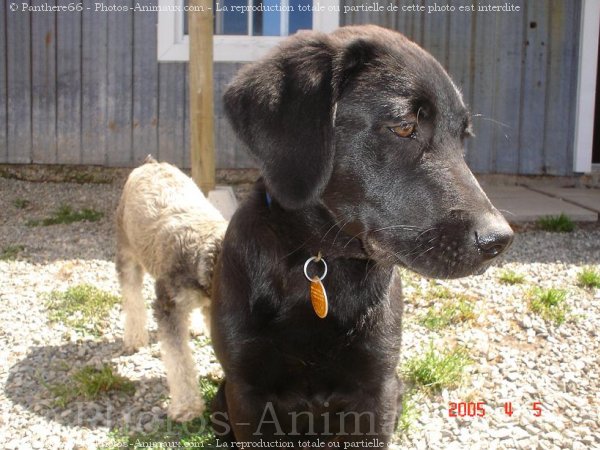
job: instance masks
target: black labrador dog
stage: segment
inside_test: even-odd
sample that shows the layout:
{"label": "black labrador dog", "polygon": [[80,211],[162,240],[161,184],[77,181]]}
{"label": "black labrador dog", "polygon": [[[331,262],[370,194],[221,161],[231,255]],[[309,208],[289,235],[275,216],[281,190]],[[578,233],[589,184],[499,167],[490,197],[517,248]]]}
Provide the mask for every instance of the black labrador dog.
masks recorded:
{"label": "black labrador dog", "polygon": [[226,377],[213,404],[213,426],[222,443],[253,442],[264,448],[359,447],[386,446],[397,421],[401,388],[397,373],[401,336],[402,304],[401,285],[394,267],[398,264],[430,277],[456,278],[481,271],[510,245],[513,234],[505,219],[491,204],[464,161],[464,140],[471,135],[470,116],[458,90],[442,67],[432,56],[397,32],[373,26],[344,27],[330,34],[305,32],[288,39],[266,58],[243,69],[228,88],[223,99],[230,122],[261,166],[262,178],[231,220],[217,267],[212,314],[212,339]]}

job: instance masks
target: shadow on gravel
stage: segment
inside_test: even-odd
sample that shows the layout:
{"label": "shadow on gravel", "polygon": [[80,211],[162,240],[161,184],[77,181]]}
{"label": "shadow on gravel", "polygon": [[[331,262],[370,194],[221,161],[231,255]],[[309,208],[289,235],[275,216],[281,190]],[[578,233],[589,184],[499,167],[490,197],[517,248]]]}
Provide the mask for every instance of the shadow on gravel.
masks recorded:
{"label": "shadow on gravel", "polygon": [[90,342],[58,346],[32,347],[24,359],[10,368],[7,382],[4,389],[7,397],[30,412],[66,426],[92,428],[104,427],[115,429],[150,432],[164,422],[167,413],[161,404],[168,393],[164,378],[150,378],[132,381],[136,393],[130,394],[117,391],[103,393],[93,400],[78,398],[62,406],[58,400],[56,385],[59,390],[72,384],[71,375],[87,365],[110,363],[111,359],[123,355],[121,340],[114,342]]}

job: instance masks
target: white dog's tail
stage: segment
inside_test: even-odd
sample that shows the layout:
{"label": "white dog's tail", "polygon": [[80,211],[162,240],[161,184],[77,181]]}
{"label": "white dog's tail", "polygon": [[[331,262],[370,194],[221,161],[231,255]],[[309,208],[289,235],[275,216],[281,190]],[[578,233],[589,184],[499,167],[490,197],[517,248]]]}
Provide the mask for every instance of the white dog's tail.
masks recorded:
{"label": "white dog's tail", "polygon": [[145,159],[144,158],[143,164],[153,163],[157,163],[159,162],[155,159],[153,157],[151,154],[148,154]]}

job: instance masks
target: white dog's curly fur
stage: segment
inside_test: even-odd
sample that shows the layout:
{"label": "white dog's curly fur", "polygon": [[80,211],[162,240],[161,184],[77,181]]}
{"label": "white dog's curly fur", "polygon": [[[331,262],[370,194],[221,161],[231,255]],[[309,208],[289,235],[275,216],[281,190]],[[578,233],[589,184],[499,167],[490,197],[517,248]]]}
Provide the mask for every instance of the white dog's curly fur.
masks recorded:
{"label": "white dog's curly fur", "polygon": [[188,421],[201,414],[205,407],[198,390],[198,380],[189,345],[190,315],[193,308],[200,307],[208,325],[213,266],[220,250],[227,223],[219,212],[211,205],[191,179],[172,165],[158,162],[149,156],[143,165],[132,171],[125,184],[116,215],[117,253],[117,270],[121,287],[125,320],[124,345],[126,350],[132,352],[148,343],[148,333],[146,329],[146,309],[142,295],[143,276],[146,271],[155,279],[156,297],[154,309],[171,398],[168,416],[178,421]]}

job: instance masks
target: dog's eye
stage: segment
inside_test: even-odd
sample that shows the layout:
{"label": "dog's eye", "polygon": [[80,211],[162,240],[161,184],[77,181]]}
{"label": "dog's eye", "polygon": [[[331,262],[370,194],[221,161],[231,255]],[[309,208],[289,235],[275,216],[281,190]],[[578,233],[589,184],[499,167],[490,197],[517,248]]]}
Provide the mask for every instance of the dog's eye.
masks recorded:
{"label": "dog's eye", "polygon": [[413,136],[416,128],[415,124],[409,123],[405,123],[398,126],[390,127],[389,129],[396,135],[403,138],[407,138]]}

